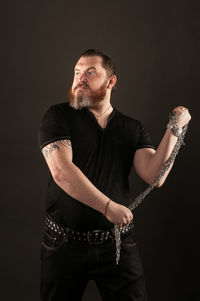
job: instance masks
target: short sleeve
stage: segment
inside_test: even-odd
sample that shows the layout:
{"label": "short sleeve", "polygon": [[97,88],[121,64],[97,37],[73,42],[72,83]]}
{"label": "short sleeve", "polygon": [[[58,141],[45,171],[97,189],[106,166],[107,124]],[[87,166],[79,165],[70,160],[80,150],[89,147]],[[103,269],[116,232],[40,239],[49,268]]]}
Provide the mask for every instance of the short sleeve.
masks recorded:
{"label": "short sleeve", "polygon": [[41,123],[39,131],[39,144],[40,150],[45,146],[55,141],[67,139],[69,140],[71,139],[70,130],[66,114],[63,110],[55,105],[49,108],[44,115],[42,120]]}
{"label": "short sleeve", "polygon": [[155,147],[154,147],[147,131],[144,127],[140,121],[138,121],[138,129],[139,133],[138,138],[139,136],[138,142],[137,140],[136,150],[143,148],[151,148],[155,149]]}

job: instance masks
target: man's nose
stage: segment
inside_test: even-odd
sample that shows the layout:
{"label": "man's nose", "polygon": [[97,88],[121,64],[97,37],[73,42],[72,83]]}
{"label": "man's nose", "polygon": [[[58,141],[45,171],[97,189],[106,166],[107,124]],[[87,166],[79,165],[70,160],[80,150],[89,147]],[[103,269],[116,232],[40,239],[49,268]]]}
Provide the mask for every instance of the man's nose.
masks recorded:
{"label": "man's nose", "polygon": [[83,73],[80,77],[79,79],[80,83],[87,83],[87,78],[85,74]]}

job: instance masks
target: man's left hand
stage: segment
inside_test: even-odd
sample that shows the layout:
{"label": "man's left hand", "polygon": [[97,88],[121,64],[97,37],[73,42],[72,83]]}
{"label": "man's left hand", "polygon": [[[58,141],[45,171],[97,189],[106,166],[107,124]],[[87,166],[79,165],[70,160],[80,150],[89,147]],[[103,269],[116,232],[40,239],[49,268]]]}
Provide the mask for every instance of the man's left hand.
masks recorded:
{"label": "man's left hand", "polygon": [[187,108],[186,108],[182,106],[180,106],[176,107],[173,111],[175,111],[177,115],[177,120],[178,126],[182,128],[183,127],[187,124],[188,124],[191,119],[191,116]]}

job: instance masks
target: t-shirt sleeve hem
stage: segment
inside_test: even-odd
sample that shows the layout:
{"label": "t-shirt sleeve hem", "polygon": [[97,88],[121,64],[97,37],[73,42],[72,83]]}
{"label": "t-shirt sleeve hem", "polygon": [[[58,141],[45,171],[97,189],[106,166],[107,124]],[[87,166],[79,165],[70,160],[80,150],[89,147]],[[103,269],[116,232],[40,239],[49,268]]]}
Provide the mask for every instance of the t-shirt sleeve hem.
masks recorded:
{"label": "t-shirt sleeve hem", "polygon": [[68,139],[66,140],[71,140],[71,137],[67,136],[62,136],[60,137],[53,138],[51,139],[46,141],[40,145],[40,150],[41,150],[47,145],[53,142],[60,141],[58,140],[63,140]]}
{"label": "t-shirt sleeve hem", "polygon": [[151,148],[155,150],[157,149],[153,146],[151,145],[141,145],[137,147],[136,150],[144,148]]}

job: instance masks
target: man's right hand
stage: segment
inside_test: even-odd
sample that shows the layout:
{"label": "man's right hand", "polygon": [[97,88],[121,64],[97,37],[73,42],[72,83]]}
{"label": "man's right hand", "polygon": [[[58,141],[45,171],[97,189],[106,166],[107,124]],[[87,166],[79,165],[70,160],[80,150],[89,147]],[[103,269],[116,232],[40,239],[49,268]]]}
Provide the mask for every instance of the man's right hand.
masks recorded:
{"label": "man's right hand", "polygon": [[115,202],[111,200],[108,207],[106,215],[106,218],[111,222],[121,227],[122,226],[129,224],[133,218],[133,215],[131,211],[126,207]]}

